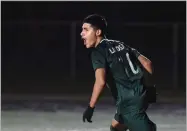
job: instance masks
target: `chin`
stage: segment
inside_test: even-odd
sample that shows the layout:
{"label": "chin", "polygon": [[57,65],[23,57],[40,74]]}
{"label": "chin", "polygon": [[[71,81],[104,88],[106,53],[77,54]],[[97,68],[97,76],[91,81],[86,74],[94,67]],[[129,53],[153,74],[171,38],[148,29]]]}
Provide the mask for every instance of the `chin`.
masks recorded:
{"label": "chin", "polygon": [[86,45],[86,48],[92,48],[92,46],[90,45]]}

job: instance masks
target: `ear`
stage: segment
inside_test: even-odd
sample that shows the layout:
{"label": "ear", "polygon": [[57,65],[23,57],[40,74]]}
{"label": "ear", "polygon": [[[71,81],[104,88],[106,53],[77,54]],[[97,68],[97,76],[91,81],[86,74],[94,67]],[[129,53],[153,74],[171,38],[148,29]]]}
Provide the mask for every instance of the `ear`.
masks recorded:
{"label": "ear", "polygon": [[96,34],[96,36],[100,36],[102,33],[103,32],[99,29],[97,29]]}

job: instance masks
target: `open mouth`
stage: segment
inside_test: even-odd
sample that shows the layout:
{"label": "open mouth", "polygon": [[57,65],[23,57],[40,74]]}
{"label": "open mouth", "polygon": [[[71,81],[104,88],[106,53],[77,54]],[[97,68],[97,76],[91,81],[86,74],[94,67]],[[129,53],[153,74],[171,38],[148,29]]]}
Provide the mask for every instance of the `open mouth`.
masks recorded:
{"label": "open mouth", "polygon": [[84,39],[83,37],[82,39],[84,43],[85,46],[86,41],[85,37]]}

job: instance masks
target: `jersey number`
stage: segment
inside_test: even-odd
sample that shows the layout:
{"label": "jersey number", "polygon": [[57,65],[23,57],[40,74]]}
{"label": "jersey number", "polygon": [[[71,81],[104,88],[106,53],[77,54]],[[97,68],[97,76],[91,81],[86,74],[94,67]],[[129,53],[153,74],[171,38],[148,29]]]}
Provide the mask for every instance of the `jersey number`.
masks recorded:
{"label": "jersey number", "polygon": [[135,71],[135,69],[132,62],[131,61],[128,53],[126,53],[126,57],[132,72],[135,74],[138,74],[139,72],[138,67]]}

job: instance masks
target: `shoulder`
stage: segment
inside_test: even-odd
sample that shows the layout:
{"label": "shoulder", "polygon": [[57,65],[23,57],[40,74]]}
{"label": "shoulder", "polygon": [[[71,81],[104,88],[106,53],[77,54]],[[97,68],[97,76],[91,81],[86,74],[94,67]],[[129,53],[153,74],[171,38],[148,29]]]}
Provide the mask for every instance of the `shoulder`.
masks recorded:
{"label": "shoulder", "polygon": [[118,40],[109,39],[105,39],[105,41],[104,41],[109,48],[114,47],[119,47],[120,49],[120,47],[126,50],[131,50],[131,47],[122,41]]}
{"label": "shoulder", "polygon": [[104,48],[100,47],[96,47],[98,48],[93,48],[91,52],[91,59],[93,59],[105,56],[105,53]]}
{"label": "shoulder", "polygon": [[118,40],[108,39],[105,39],[101,40],[100,44],[95,48],[98,49],[102,49],[100,50],[110,48],[112,46],[118,45],[119,43],[123,43],[122,42]]}
{"label": "shoulder", "polygon": [[104,39],[100,42],[103,43],[107,44],[105,45],[110,44],[121,43],[122,41],[111,39]]}

